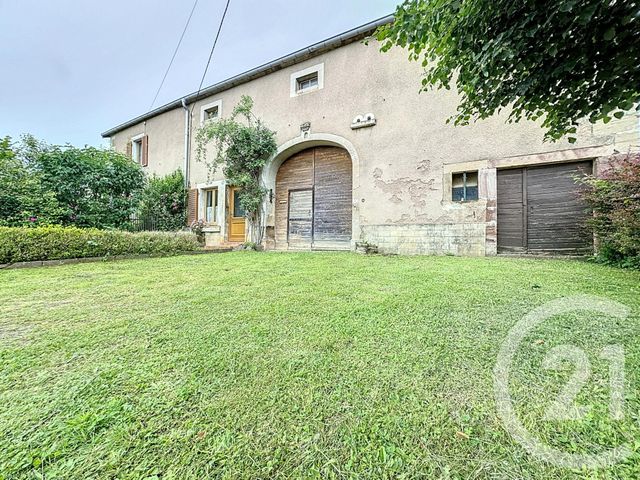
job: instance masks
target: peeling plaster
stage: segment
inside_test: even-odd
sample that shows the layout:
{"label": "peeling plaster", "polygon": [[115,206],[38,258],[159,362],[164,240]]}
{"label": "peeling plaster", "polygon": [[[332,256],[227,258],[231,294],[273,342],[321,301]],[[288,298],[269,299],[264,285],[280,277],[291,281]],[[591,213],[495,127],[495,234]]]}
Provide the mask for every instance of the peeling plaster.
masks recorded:
{"label": "peeling plaster", "polygon": [[421,172],[426,173],[428,173],[431,169],[431,162],[429,159],[425,159],[418,162],[416,169]]}
{"label": "peeling plaster", "polygon": [[414,179],[407,177],[402,177],[392,180],[382,180],[383,172],[379,167],[373,170],[374,186],[386,193],[398,198],[402,201],[402,197],[408,194],[410,201],[417,207],[425,207],[429,191],[435,191],[437,190],[433,185],[436,180],[432,178],[428,180],[420,179]]}

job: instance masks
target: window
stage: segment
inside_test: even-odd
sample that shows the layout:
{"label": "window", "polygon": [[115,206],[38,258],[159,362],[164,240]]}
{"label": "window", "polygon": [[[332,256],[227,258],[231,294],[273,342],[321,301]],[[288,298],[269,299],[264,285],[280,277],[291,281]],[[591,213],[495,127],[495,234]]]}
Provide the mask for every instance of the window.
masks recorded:
{"label": "window", "polygon": [[136,163],[140,164],[142,159],[142,139],[140,138],[141,139],[136,139],[132,140],[132,158]]}
{"label": "window", "polygon": [[241,193],[239,189],[235,189],[233,197],[233,209],[232,216],[236,218],[244,217],[246,213],[244,208],[241,203],[241,199],[242,197]]}
{"label": "window", "polygon": [[133,161],[139,164],[145,168],[148,164],[148,136],[143,133],[135,136],[131,138],[131,147],[130,154]]}
{"label": "window", "polygon": [[219,108],[217,105],[208,109],[205,109],[205,120],[210,120],[218,118],[219,114]]}
{"label": "window", "polygon": [[201,124],[207,121],[213,121],[218,119],[221,117],[222,107],[222,99],[214,102],[201,106]]}
{"label": "window", "polygon": [[299,93],[305,90],[309,90],[310,89],[318,86],[318,73],[314,71],[314,73],[301,77],[297,79],[297,92]]}
{"label": "window", "polygon": [[461,173],[455,173],[452,177],[452,201],[467,201],[478,200],[478,172],[465,172]]}
{"label": "window", "polygon": [[294,97],[322,89],[324,85],[324,64],[322,63],[291,74],[290,81],[290,96]]}
{"label": "window", "polygon": [[218,221],[217,217],[218,197],[218,188],[211,189],[205,190],[205,204],[204,219],[206,223],[210,224],[214,224]]}

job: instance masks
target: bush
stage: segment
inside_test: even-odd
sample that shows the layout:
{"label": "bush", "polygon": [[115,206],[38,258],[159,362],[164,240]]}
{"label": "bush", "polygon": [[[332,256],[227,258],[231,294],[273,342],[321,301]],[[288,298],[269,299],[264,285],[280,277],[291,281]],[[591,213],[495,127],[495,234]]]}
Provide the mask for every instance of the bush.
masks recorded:
{"label": "bush", "polygon": [[47,227],[24,228],[16,227],[0,227],[0,263],[12,263],[24,261],[33,261],[91,257],[105,257],[118,255],[161,254],[167,255],[198,250],[200,246],[195,235],[190,233],[143,232],[135,233],[114,230],[82,229],[75,227],[51,226]]}
{"label": "bush", "polygon": [[594,176],[588,176],[581,180],[585,187],[583,197],[594,211],[594,215],[589,224],[599,242],[598,253],[598,259],[606,263],[631,268],[640,268],[640,155],[636,154],[622,159],[611,158],[611,167],[598,177]]}
{"label": "bush", "polygon": [[144,176],[139,165],[126,156],[110,150],[104,150],[91,147],[81,148],[52,146],[45,148],[34,155],[34,172],[41,176],[43,186],[54,194],[63,210],[61,224],[97,228],[121,228],[126,225],[137,206],[137,195],[144,185]]}
{"label": "bush", "polygon": [[9,137],[0,139],[0,225],[9,226],[34,226],[58,223],[63,212],[54,194],[43,187],[41,176],[29,168],[28,160],[14,150]]}
{"label": "bush", "polygon": [[160,177],[154,176],[150,178],[147,185],[142,192],[140,196],[140,204],[138,214],[138,218],[142,220],[148,219],[152,220],[154,229],[166,231],[175,231],[183,229],[186,224],[186,203],[187,193],[184,184],[184,177],[181,171],[177,171],[164,177]]}

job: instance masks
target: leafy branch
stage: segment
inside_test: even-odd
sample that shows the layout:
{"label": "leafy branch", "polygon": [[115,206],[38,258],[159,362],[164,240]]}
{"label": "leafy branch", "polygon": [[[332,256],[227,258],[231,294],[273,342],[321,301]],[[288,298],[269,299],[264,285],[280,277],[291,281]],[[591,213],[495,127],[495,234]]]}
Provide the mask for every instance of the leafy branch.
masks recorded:
{"label": "leafy branch", "polygon": [[411,60],[421,61],[427,72],[422,82],[422,90],[456,87],[461,97],[456,114],[449,119],[456,125],[465,125],[509,108],[508,123],[523,120],[540,120],[546,130],[545,139],[554,141],[566,135],[574,143],[577,123],[585,117],[592,123],[620,118],[640,100],[640,3],[633,1],[604,0],[546,0],[534,2],[506,0],[405,0],[396,10],[394,23],[380,27],[376,34],[384,52],[395,46],[409,49]]}

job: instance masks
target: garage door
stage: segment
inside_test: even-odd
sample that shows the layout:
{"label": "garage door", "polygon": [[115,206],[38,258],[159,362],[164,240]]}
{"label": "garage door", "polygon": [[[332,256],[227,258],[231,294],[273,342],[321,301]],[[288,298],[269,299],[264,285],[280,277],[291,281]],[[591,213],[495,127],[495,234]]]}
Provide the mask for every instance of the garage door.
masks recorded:
{"label": "garage door", "polygon": [[498,205],[498,253],[578,254],[589,253],[593,248],[593,239],[585,227],[585,223],[589,216],[588,208],[579,195],[581,187],[575,183],[575,177],[592,171],[592,161],[565,164],[502,170],[498,171],[497,185]]}

